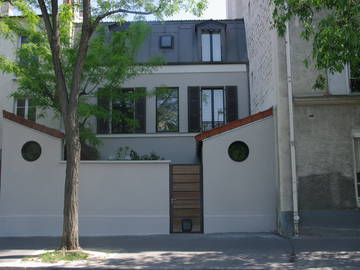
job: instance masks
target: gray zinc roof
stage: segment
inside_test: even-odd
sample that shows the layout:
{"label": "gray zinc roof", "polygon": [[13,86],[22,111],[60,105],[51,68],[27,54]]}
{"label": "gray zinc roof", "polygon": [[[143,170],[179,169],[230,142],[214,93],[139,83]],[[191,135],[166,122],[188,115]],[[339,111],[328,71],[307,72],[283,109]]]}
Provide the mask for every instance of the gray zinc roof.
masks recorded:
{"label": "gray zinc roof", "polygon": [[[195,64],[202,63],[201,58],[201,44],[200,33],[204,30],[215,29],[221,31],[222,41],[222,59],[221,63],[248,63],[245,28],[243,19],[237,19],[235,20],[197,20],[175,21],[151,21],[147,22],[151,29],[151,33],[149,37],[145,42],[139,54],[138,61],[143,62],[153,56],[162,56],[167,64]],[[165,49],[160,48],[160,37],[166,35],[171,35],[173,38],[173,47]],[[108,26],[110,31],[118,31],[125,27],[109,23]]]}

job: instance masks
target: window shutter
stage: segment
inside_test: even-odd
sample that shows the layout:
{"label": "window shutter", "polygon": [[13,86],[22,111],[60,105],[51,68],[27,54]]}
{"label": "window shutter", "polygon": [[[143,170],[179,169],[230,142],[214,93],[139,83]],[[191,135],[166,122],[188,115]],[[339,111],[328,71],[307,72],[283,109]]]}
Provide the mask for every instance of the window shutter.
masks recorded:
{"label": "window shutter", "polygon": [[[109,120],[107,119],[97,118],[97,134],[109,134]],[[109,105],[109,99],[106,97],[98,96],[97,98],[98,106],[107,111],[109,111],[110,110]]]}
{"label": "window shutter", "polygon": [[188,87],[188,132],[199,132],[200,130],[200,87]]}
{"label": "window shutter", "polygon": [[238,110],[237,91],[237,86],[226,86],[225,90],[226,94],[226,119],[227,123],[238,119]]}
{"label": "window shutter", "polygon": [[136,133],[146,133],[146,98],[145,93],[146,89],[144,88],[136,88],[135,91],[140,94],[140,93],[144,96],[142,96],[135,101],[135,119],[138,121],[137,126],[135,130]]}

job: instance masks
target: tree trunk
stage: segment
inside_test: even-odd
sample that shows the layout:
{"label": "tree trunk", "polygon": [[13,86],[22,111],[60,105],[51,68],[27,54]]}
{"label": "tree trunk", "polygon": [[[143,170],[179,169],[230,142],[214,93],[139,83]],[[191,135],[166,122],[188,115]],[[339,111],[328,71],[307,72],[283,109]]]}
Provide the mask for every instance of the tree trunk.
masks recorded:
{"label": "tree trunk", "polygon": [[63,232],[61,244],[61,249],[72,250],[76,250],[80,249],[78,224],[79,214],[79,200],[78,196],[79,190],[79,180],[80,158],[81,148],[79,132],[79,128],[77,108],[68,111],[64,120],[65,126],[66,160],[67,158],[66,167],[65,189],[64,198],[63,223]]}

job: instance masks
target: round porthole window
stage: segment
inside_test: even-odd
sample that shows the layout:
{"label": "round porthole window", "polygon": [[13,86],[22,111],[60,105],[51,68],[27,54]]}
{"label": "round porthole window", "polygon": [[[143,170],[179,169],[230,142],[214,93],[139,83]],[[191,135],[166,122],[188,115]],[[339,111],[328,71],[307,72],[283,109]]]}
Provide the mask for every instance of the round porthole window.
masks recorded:
{"label": "round porthole window", "polygon": [[34,161],[38,159],[40,157],[41,153],[41,148],[40,144],[34,141],[29,141],[24,144],[21,150],[22,157],[27,161]]}
{"label": "round porthole window", "polygon": [[240,162],[246,160],[249,155],[249,148],[247,144],[241,141],[236,141],[231,144],[228,149],[228,153],[230,157],[233,161]]}

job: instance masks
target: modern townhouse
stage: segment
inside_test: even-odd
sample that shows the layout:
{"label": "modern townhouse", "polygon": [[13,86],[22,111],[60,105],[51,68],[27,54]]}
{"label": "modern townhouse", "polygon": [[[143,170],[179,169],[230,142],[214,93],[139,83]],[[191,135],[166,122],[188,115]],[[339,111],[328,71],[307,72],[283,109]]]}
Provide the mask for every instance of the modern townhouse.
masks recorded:
{"label": "modern townhouse", "polygon": [[[150,91],[164,87],[168,89],[166,97],[150,95],[145,98],[126,102],[117,102],[89,97],[100,105],[108,108],[113,112],[119,110],[137,122],[136,127],[110,120],[92,119],[93,129],[103,144],[99,147],[100,160],[82,161],[80,168],[80,235],[106,235],[192,232],[253,232],[276,231],[276,184],[275,179],[273,110],[268,108],[262,112],[250,116],[248,60],[244,20],[233,20],[181,21],[147,22],[152,31],[141,50],[138,59],[140,63],[152,56],[163,56],[166,63],[151,74],[143,74],[125,82],[121,91]],[[49,111],[46,118],[38,118],[38,112],[29,99],[15,100],[9,95],[17,87],[15,76],[1,75],[1,104],[3,113],[1,132],[2,160],[0,204],[0,236],[59,235],[61,231],[62,195],[65,164],[63,160],[63,135],[60,120],[54,119]],[[154,152],[164,160],[132,160],[125,154],[122,160],[115,160],[119,147],[132,149],[141,155]],[[16,47],[27,41],[22,36],[16,44],[1,42],[0,53],[13,57]],[[106,23],[109,33],[123,29],[116,24]]]}

